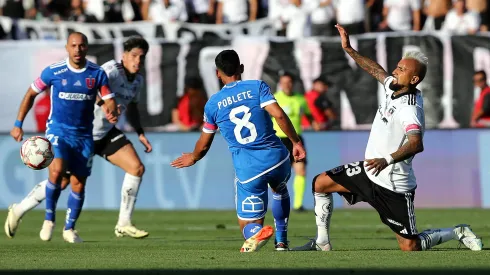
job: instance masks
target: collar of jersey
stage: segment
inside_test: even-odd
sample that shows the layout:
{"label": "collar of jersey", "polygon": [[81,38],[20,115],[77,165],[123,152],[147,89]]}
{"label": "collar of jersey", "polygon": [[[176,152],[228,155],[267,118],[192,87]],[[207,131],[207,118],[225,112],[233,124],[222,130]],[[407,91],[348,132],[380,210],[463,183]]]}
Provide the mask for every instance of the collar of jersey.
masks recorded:
{"label": "collar of jersey", "polygon": [[86,62],[85,67],[81,69],[77,69],[72,67],[69,62],[69,58],[66,59],[67,68],[71,71],[77,73],[81,73],[85,71],[88,66],[89,61],[87,59]]}
{"label": "collar of jersey", "polygon": [[241,80],[237,80],[237,81],[232,82],[225,85],[224,86],[223,88],[232,88],[236,86]]}
{"label": "collar of jersey", "polygon": [[399,94],[395,96],[394,93],[391,95],[391,99],[396,99],[401,97],[405,95],[415,94],[419,91],[415,90],[417,91],[411,92],[411,91]]}

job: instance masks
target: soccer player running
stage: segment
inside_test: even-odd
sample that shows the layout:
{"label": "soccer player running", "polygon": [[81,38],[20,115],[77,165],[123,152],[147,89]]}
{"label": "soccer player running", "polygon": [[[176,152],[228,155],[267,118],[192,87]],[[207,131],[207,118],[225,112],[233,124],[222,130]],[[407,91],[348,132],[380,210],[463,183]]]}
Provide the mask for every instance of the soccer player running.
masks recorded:
{"label": "soccer player running", "polygon": [[267,211],[268,201],[268,184],[273,192],[272,210],[276,228],[275,247],[277,251],[288,251],[287,227],[290,210],[290,201],[287,186],[291,171],[291,165],[289,161],[289,152],[274,132],[271,116],[276,119],[277,123],[290,139],[293,145],[293,153],[295,161],[302,161],[306,155],[304,148],[289,119],[272,95],[269,87],[265,82],[258,80],[240,80],[244,69],[236,52],[232,50],[225,50],[218,54],[215,59],[217,77],[226,85],[209,99],[205,106],[203,131],[195,146],[193,153],[185,153],[170,164],[174,167],[181,168],[191,166],[204,157],[211,146],[215,133],[219,128],[231,151],[236,175],[235,182],[236,193],[235,198],[238,221],[245,241],[240,252],[251,252],[256,251],[266,244],[274,232],[272,226],[264,226],[264,218]]}
{"label": "soccer player running", "polygon": [[[304,95],[296,93],[293,90],[294,79],[292,74],[284,73],[280,78],[280,82],[281,90],[276,92],[274,96],[278,104],[285,112],[292,123],[301,141],[304,146],[304,141],[301,135],[302,130],[301,125],[302,117],[305,116],[316,130],[318,125],[317,125],[312,116],[308,105]],[[294,193],[293,208],[296,211],[300,212],[304,211],[303,202],[306,185],[306,168],[307,160],[300,162],[295,162],[292,153],[292,144],[289,138],[281,129],[274,119],[273,121],[276,134],[281,140],[289,151],[290,153],[290,158],[294,171],[293,189]]]}
{"label": "soccer player running", "polygon": [[[129,236],[135,238],[144,238],[150,234],[133,226],[131,219],[139,188],[145,169],[132,144],[123,133],[118,129],[106,118],[104,101],[100,100],[97,104],[94,111],[94,122],[93,137],[95,145],[94,153],[102,157],[111,163],[123,169],[126,173],[122,185],[119,218],[114,231],[117,237]],[[141,89],[144,83],[144,78],[139,72],[144,65],[145,58],[149,48],[149,43],[142,37],[132,37],[123,43],[124,51],[121,63],[111,60],[101,66],[108,76],[111,89],[115,96],[119,108],[123,110],[127,109],[127,119],[138,134],[139,139],[148,153],[152,151],[152,147],[145,135],[140,123],[139,112],[137,106]],[[29,211],[41,203],[46,197],[46,187],[48,180],[40,182],[19,204],[10,205],[5,227],[5,232],[9,238],[13,238],[18,228],[20,219]],[[67,185],[69,180],[63,180],[61,186],[63,190]]]}
{"label": "soccer player running", "polygon": [[432,247],[450,240],[458,240],[471,250],[482,250],[482,242],[467,225],[458,225],[454,227],[425,231],[419,234],[416,227],[414,208],[414,200],[416,181],[412,167],[412,161],[415,155],[423,151],[423,136],[425,129],[423,98],[420,91],[416,87],[425,78],[427,67],[427,58],[422,52],[407,52],[400,61],[391,76],[377,63],[361,55],[351,47],[348,35],[342,26],[336,25],[341,37],[343,49],[355,60],[357,64],[384,85],[385,93],[374,120],[365,153],[365,160],[340,166],[316,176],[312,183],[315,202],[315,210],[317,229],[317,237],[303,246],[291,249],[296,251],[313,250],[332,250],[329,236],[330,222],[333,209],[332,193],[337,192],[351,204],[363,201],[367,202],[379,213],[381,220],[395,232],[400,249],[404,251],[428,250]]}
{"label": "soccer player running", "polygon": [[[46,205],[45,220],[39,237],[45,242],[51,239],[55,221],[57,203],[61,192],[61,182],[65,180],[71,183],[71,190],[68,200],[68,206],[63,234],[63,239],[70,243],[79,243],[81,239],[75,229],[75,225],[83,206],[86,179],[91,173],[94,145],[92,134],[94,114],[94,106],[98,92],[105,103],[108,116],[113,118],[119,116],[113,94],[109,87],[109,81],[105,72],[97,65],[87,60],[88,42],[87,38],[83,33],[75,32],[68,36],[66,47],[69,57],[44,69],[40,75],[29,88],[21,104],[17,119],[11,132],[11,136],[17,141],[21,141],[23,137],[22,123],[33,104],[35,97],[49,87],[51,88],[52,108],[47,125],[46,136],[52,143],[55,157],[49,167],[49,177],[45,188],[46,196]],[[71,172],[70,176],[65,175],[67,170]]]}

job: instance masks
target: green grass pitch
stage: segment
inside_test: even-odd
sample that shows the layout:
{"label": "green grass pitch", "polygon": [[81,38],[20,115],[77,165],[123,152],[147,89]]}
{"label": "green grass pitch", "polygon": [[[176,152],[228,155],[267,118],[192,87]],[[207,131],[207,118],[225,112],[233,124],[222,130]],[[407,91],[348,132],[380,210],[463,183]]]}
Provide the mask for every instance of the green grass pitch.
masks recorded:
{"label": "green grass pitch", "polygon": [[[84,211],[77,225],[80,235],[84,240],[84,244],[69,244],[62,242],[61,231],[64,219],[64,211],[58,211],[58,223],[51,243],[39,240],[39,232],[43,218],[43,211],[34,211],[26,215],[15,238],[9,240],[4,234],[0,239],[0,274],[14,273],[38,270],[45,271],[49,274],[68,274],[81,272],[107,274],[113,272],[143,274],[151,273],[172,274],[292,274],[440,274],[456,273],[461,274],[490,274],[490,250],[474,252],[464,248],[458,249],[458,244],[454,241],[442,245],[430,251],[420,252],[399,252],[394,235],[389,228],[381,223],[376,212],[372,210],[343,209],[334,211],[331,226],[331,238],[335,252],[277,252],[273,250],[273,241],[269,242],[262,250],[256,253],[238,253],[243,241],[237,227],[236,216],[233,211],[136,211],[133,218],[136,225],[150,232],[150,236],[145,239],[116,238],[113,232],[118,213],[114,211]],[[470,224],[475,233],[483,238],[484,245],[490,235],[490,210],[472,209],[438,210],[416,209],[418,230],[440,227],[448,227],[461,223]],[[289,238],[292,246],[302,245],[308,241],[307,237],[314,237],[316,228],[313,211],[302,213],[292,212],[289,225]],[[269,212],[265,224],[272,224],[273,220]],[[6,211],[0,211],[3,226]]]}

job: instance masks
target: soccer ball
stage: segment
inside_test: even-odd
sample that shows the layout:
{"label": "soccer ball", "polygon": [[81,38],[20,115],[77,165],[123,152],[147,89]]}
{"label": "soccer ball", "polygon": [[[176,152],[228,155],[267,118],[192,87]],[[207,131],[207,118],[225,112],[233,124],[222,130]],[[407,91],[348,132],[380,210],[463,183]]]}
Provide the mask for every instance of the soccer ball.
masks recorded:
{"label": "soccer ball", "polygon": [[20,152],[21,159],[26,166],[34,170],[40,170],[45,168],[49,166],[54,158],[54,155],[50,141],[43,137],[39,136],[34,136],[27,139],[22,145]]}

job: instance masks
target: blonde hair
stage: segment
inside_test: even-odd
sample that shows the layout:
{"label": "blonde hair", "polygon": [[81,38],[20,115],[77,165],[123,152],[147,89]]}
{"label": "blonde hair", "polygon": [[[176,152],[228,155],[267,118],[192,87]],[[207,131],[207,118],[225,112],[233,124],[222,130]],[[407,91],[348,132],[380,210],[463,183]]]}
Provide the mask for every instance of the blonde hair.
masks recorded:
{"label": "blonde hair", "polygon": [[404,54],[402,59],[411,59],[415,60],[419,63],[420,67],[419,74],[420,82],[424,79],[427,71],[428,62],[428,58],[424,53],[417,51],[409,51]]}

